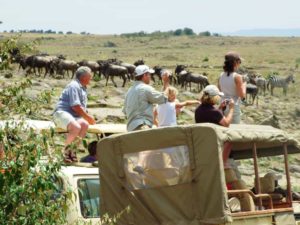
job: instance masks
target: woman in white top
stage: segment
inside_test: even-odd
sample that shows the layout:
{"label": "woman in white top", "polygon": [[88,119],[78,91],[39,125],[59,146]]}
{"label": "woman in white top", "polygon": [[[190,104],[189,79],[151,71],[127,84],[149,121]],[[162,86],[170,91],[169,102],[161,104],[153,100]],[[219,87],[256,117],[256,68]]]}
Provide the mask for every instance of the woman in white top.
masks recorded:
{"label": "woman in white top", "polygon": [[[233,99],[235,104],[234,105],[234,109],[232,123],[235,124],[239,124],[240,122],[240,117],[241,113],[240,106],[240,100],[245,98],[246,94],[246,83],[244,83],[241,75],[237,73],[236,72],[240,65],[242,60],[238,53],[234,52],[228,52],[225,56],[225,60],[223,68],[224,72],[221,73],[218,84],[220,90],[224,93],[223,100],[228,99]],[[228,112],[228,108],[224,113],[226,115]]]}
{"label": "woman in white top", "polygon": [[168,102],[164,103],[165,104],[160,104],[155,108],[154,113],[154,124],[159,127],[166,126],[173,126],[177,125],[177,116],[180,111],[181,108],[185,106],[196,104],[196,105],[200,104],[200,102],[196,100],[191,100],[183,102],[179,102],[176,98],[178,92],[176,88],[169,86],[165,91],[165,95],[168,96]]}

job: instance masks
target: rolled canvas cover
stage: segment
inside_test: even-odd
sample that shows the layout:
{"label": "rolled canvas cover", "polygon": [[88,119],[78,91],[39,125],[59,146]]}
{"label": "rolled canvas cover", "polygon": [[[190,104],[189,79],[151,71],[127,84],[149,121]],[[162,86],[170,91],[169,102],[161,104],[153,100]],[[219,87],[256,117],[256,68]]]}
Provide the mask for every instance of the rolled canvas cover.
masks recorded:
{"label": "rolled canvas cover", "polygon": [[[212,224],[221,224],[231,221],[228,204],[221,153],[222,149],[222,143],[219,137],[217,126],[196,126],[169,127],[144,131],[139,131],[106,138],[98,143],[98,151],[100,170],[101,188],[100,192],[101,198],[101,213],[109,213],[109,215],[115,215],[120,212],[129,205],[131,209],[129,214],[123,214],[119,220],[118,224],[136,224],[150,225],[161,224],[166,225],[173,224],[192,225],[209,223]],[[154,153],[147,160],[157,156],[157,152],[164,154],[170,153],[170,148],[179,149],[186,149],[186,151],[176,151],[180,153],[187,152],[188,156],[188,164],[183,163],[177,168],[171,165],[165,155],[162,159],[166,164],[160,162],[151,167],[150,172],[144,171],[143,177],[140,186],[137,181],[140,175],[132,176],[133,171],[130,167],[130,156],[140,152],[149,151]],[[153,180],[151,176],[158,178]],[[152,181],[158,181],[155,185]],[[184,171],[181,174],[178,170]]]}

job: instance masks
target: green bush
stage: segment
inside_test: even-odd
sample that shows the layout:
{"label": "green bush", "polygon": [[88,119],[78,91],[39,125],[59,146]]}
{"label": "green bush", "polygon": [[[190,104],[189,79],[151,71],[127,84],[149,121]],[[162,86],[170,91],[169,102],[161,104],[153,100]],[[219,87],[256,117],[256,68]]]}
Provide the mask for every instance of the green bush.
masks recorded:
{"label": "green bush", "polygon": [[117,47],[117,44],[113,43],[115,42],[107,41],[106,44],[105,42],[103,46],[106,47]]}
{"label": "green bush", "polygon": [[[58,194],[58,188],[54,182],[60,170],[62,163],[61,149],[58,148],[54,140],[54,131],[50,130],[38,133],[31,128],[26,127],[24,121],[29,118],[36,119],[43,119],[48,117],[43,114],[43,108],[48,107],[51,102],[52,91],[44,91],[35,97],[31,97],[27,96],[27,91],[32,85],[31,81],[28,79],[21,82],[8,85],[0,89],[0,120],[10,121],[0,127],[0,224],[20,224],[24,225],[47,224],[63,224],[66,220],[67,202],[72,196],[72,192],[68,190],[62,190]],[[17,46],[21,49],[25,46],[19,46],[16,39],[10,39],[1,43],[1,55],[8,56],[6,63],[9,67],[10,62],[9,51]]]}
{"label": "green bush", "polygon": [[[38,133],[32,129],[27,128],[22,122],[16,124],[16,120],[21,121],[26,118],[42,119],[44,117],[41,109],[49,104],[51,100],[51,92],[43,92],[34,99],[26,97],[26,89],[31,88],[31,84],[29,80],[9,86],[4,89],[0,92],[0,120],[11,120],[5,126],[0,129],[0,142],[2,153],[4,152],[4,157],[1,153],[0,166],[1,171],[0,176],[0,224],[60,224],[65,222],[65,219],[67,207],[66,200],[71,197],[71,192],[67,190],[59,195],[59,197],[56,196],[57,188],[53,181],[61,168],[61,153],[54,142],[53,131]],[[47,158],[46,162],[41,159]]]}
{"label": "green bush", "polygon": [[207,56],[203,58],[205,59],[201,60],[204,62],[208,62],[209,60],[209,58]]}
{"label": "green bush", "polygon": [[[14,121],[6,124],[5,128],[0,131],[0,141],[3,145],[5,155],[0,161],[0,166],[1,170],[0,177],[0,224],[22,224],[26,225],[37,224],[62,224],[66,221],[67,201],[71,196],[71,191],[65,191],[60,193],[54,181],[61,167],[61,155],[60,151],[56,149],[53,141],[53,132],[45,132],[38,134],[32,129],[27,129],[21,124],[16,125]],[[46,161],[42,160],[46,157]]]}

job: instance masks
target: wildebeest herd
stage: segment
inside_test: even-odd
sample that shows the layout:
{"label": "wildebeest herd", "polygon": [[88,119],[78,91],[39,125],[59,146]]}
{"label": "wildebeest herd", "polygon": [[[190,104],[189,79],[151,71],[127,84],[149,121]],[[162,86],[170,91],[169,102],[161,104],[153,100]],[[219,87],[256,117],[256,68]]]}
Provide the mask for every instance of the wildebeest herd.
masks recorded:
{"label": "wildebeest herd", "polygon": [[[69,78],[73,78],[75,72],[79,66],[86,66],[90,68],[94,74],[99,76],[100,80],[102,74],[105,78],[107,87],[109,77],[116,88],[117,86],[113,78],[117,76],[123,79],[122,87],[124,87],[127,80],[133,80],[136,66],[145,64],[145,60],[139,59],[132,64],[124,62],[115,58],[104,60],[100,60],[94,61],[84,60],[77,62],[73,60],[67,59],[63,55],[53,56],[46,54],[22,55],[18,49],[16,49],[11,52],[12,62],[19,64],[19,69],[22,68],[25,72],[26,76],[29,74],[34,74],[40,77],[43,73],[44,78],[48,75],[53,77],[56,75],[61,75],[64,79],[66,72]],[[283,88],[283,92],[286,96],[288,86],[290,82],[295,82],[294,75],[289,75],[285,77],[277,76],[274,75],[270,76],[266,79],[261,75],[250,72],[246,70],[237,71],[244,76],[244,79],[247,83],[246,91],[253,105],[255,98],[258,105],[258,93],[261,92],[265,95],[266,90],[270,85],[271,95],[273,95],[273,88],[278,87]],[[186,89],[188,88],[192,89],[192,83],[196,84],[197,90],[199,92],[210,83],[206,73],[200,74],[194,73],[187,69],[187,65],[177,65],[173,74],[171,74],[170,81],[173,85],[178,85]],[[158,78],[158,82],[161,82],[161,73],[165,68],[157,65],[153,67],[154,73],[150,75],[153,82],[157,82],[155,78]]]}

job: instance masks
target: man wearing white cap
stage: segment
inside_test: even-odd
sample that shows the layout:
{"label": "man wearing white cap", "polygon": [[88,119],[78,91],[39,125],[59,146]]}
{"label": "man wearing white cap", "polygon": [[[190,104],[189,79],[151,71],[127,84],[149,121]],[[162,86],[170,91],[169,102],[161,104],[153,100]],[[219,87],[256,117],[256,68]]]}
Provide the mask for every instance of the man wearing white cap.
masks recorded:
{"label": "man wearing white cap", "polygon": [[[156,91],[154,88],[149,85],[151,78],[151,73],[154,73],[154,70],[145,65],[141,65],[136,67],[135,74],[135,82],[131,88],[127,92],[125,99],[123,112],[124,112],[128,120],[127,125],[127,130],[130,131],[151,128],[153,124],[153,104],[162,104],[167,102],[167,97],[161,92]],[[165,90],[169,85],[169,72],[166,70],[162,76],[163,85]]]}

